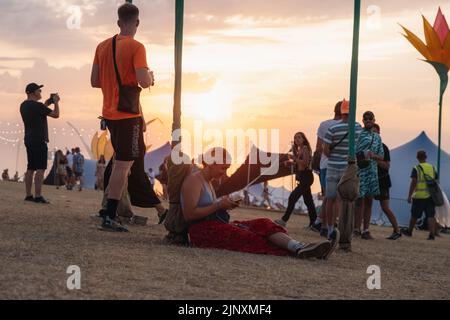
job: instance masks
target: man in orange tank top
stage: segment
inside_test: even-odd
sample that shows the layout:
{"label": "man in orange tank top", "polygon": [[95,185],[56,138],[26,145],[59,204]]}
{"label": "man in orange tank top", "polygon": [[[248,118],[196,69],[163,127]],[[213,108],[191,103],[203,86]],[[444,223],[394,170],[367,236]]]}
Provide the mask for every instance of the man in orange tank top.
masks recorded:
{"label": "man in orange tank top", "polygon": [[[103,97],[103,110],[102,114],[107,124],[116,156],[108,188],[107,210],[103,218],[102,229],[108,231],[127,232],[126,228],[115,222],[117,207],[120,200],[132,165],[134,161],[145,154],[145,146],[143,136],[145,125],[141,109],[139,114],[128,113],[118,110],[119,98],[119,85],[114,66],[113,51],[113,38],[109,38],[98,45],[96,51],[92,69],[91,80],[92,87],[102,89]],[[143,88],[148,88],[154,84],[153,73],[148,69],[145,46],[134,39],[139,23],[139,9],[131,3],[127,3],[118,8],[118,24],[121,33],[116,37],[116,61],[119,75],[123,86],[139,86]]]}

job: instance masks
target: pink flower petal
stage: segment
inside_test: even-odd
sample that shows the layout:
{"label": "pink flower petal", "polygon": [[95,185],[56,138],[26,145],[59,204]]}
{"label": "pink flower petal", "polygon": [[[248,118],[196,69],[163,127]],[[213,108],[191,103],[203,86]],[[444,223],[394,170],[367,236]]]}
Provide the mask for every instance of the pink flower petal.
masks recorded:
{"label": "pink flower petal", "polygon": [[447,22],[445,17],[442,13],[440,6],[433,27],[440,39],[442,46],[443,46],[448,33],[450,32],[450,29]]}

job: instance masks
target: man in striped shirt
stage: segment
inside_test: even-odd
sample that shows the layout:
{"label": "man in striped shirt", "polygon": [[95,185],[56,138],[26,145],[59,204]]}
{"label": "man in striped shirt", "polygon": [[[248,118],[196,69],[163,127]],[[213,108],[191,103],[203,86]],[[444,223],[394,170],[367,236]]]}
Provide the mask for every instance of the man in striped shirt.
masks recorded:
{"label": "man in striped shirt", "polygon": [[[337,195],[337,185],[348,167],[349,137],[348,138],[349,130],[348,122],[349,108],[349,103],[344,100],[341,105],[342,121],[330,127],[327,132],[324,139],[324,153],[328,158],[326,185],[326,219],[325,218],[328,228],[328,238],[332,238],[334,233],[334,225],[336,220],[337,214],[335,207]],[[355,140],[357,141],[362,129],[361,124],[357,123],[355,125]]]}

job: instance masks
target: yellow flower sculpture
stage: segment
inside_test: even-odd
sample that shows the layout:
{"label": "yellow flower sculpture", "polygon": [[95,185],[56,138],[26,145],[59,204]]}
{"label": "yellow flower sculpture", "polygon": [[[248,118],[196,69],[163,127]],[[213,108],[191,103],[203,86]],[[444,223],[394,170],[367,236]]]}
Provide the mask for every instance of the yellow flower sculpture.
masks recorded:
{"label": "yellow flower sculpture", "polygon": [[440,78],[439,118],[439,136],[438,157],[437,170],[440,171],[441,140],[442,134],[442,108],[443,96],[448,84],[448,73],[450,69],[450,29],[445,17],[442,13],[441,9],[439,8],[433,27],[424,16],[422,16],[423,20],[426,44],[418,37],[406,28],[401,26],[405,32],[404,36],[423,56],[427,62],[433,66],[437,72]]}
{"label": "yellow flower sculpture", "polygon": [[104,155],[106,161],[109,161],[112,157],[114,153],[114,149],[113,149],[111,141],[107,136],[107,131],[104,131],[99,137],[97,132],[95,134],[92,139],[91,144],[91,150],[93,155],[95,159],[93,160],[99,160],[100,156]]}

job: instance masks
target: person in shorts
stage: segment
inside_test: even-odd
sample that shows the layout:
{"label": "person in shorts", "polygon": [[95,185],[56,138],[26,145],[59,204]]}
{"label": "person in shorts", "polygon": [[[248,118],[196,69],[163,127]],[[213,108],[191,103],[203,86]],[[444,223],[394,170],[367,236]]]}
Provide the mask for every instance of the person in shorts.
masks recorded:
{"label": "person in shorts", "polygon": [[420,163],[412,169],[411,176],[411,180],[408,198],[408,203],[411,203],[411,216],[409,228],[401,230],[402,234],[410,237],[417,222],[422,216],[424,213],[427,220],[429,231],[429,235],[427,240],[435,240],[436,225],[435,213],[436,215],[435,205],[430,193],[429,193],[425,178],[425,174],[438,181],[438,176],[434,166],[426,162],[427,158],[426,152],[422,150],[417,152],[417,159]]}
{"label": "person in shorts", "polygon": [[[347,169],[348,163],[349,141],[349,128],[348,124],[349,112],[349,101],[343,100],[341,104],[341,109],[342,121],[330,127],[327,132],[324,139],[324,153],[328,158],[326,181],[326,217],[325,221],[328,229],[328,238],[331,239],[335,229],[334,224],[335,226],[337,215],[336,205],[337,197],[337,185]],[[360,123],[355,123],[355,137],[357,140],[362,130]]]}
{"label": "person in shorts", "polygon": [[[50,98],[43,103],[39,102],[42,98],[42,89],[43,85],[39,85],[35,83],[31,83],[26,86],[25,91],[27,95],[27,99],[21,104],[20,109],[21,116],[24,124],[25,130],[24,142],[26,147],[27,157],[27,171],[25,175],[25,182],[26,194],[25,201],[33,201],[37,203],[49,203],[42,195],[42,187],[45,170],[47,169],[48,149],[47,145],[49,141],[47,116],[55,119],[59,118],[59,104],[60,98],[58,94],[52,94]],[[33,197],[32,191],[33,179],[35,184],[35,193]],[[53,110],[48,107],[52,104],[54,104]]]}
{"label": "person in shorts", "polygon": [[149,69],[147,65],[146,50],[144,45],[134,39],[140,22],[139,17],[139,9],[131,3],[125,3],[118,8],[118,25],[121,33],[100,43],[96,50],[91,76],[91,86],[95,88],[101,88],[103,95],[103,108],[102,115],[105,120],[110,133],[111,140],[115,153],[115,160],[108,189],[107,209],[103,218],[101,230],[109,231],[128,232],[127,228],[119,224],[115,220],[117,208],[125,187],[133,162],[143,156],[146,150],[143,135],[145,128],[142,111],[138,114],[119,111],[119,85],[114,65],[113,50],[114,38],[116,42],[116,59],[118,72],[123,86],[148,88],[154,84],[153,74]]}
{"label": "person in shorts", "polygon": [[318,129],[317,134],[316,150],[314,154],[316,156],[320,156],[320,164],[319,175],[321,188],[321,192],[323,197],[323,201],[320,213],[315,222],[311,227],[312,230],[320,232],[322,236],[326,236],[328,232],[327,229],[326,223],[324,223],[324,218],[326,215],[326,177],[327,171],[328,159],[323,152],[324,139],[327,132],[330,127],[340,122],[342,118],[341,111],[341,107],[342,101],[339,101],[334,108],[334,118],[321,122]]}
{"label": "person in shorts", "polygon": [[73,158],[73,171],[75,178],[76,182],[80,183],[79,184],[79,191],[83,191],[82,190],[84,183],[84,156],[82,155],[79,147],[75,147],[75,152]]}
{"label": "person in shorts", "polygon": [[[389,173],[390,163],[390,151],[388,147],[383,143],[384,157],[382,160],[380,159],[377,160],[378,170],[379,192],[380,191],[379,195],[375,196],[374,199],[380,202],[380,205],[382,210],[388,218],[393,228],[393,233],[386,239],[391,240],[395,240],[400,239],[401,235],[397,220],[389,205],[390,199],[390,189],[392,185]],[[373,131],[380,135],[380,126],[375,123],[373,127]]]}

